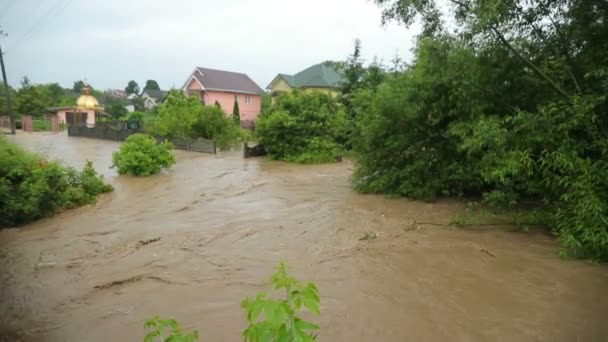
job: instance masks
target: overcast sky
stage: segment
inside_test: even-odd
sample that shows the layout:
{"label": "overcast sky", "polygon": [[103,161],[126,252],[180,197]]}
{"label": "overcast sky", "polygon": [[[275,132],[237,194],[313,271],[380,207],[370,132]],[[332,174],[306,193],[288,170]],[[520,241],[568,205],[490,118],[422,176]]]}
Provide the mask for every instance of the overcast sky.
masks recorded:
{"label": "overcast sky", "polygon": [[416,30],[392,24],[382,27],[380,9],[372,1],[362,0],[161,0],[0,0],[0,26],[10,35],[1,39],[10,84],[17,87],[21,78],[26,75],[35,83],[59,82],[63,87],[71,87],[75,80],[86,78],[97,89],[124,88],[129,80],[134,79],[142,86],[148,78],[157,80],[162,88],[181,87],[190,72],[197,66],[247,73],[264,89],[277,73],[295,73],[313,64],[326,60],[342,60],[352,52],[353,42],[356,37],[362,39],[363,55],[369,62],[376,55],[388,64],[397,52],[406,60],[411,59]]}

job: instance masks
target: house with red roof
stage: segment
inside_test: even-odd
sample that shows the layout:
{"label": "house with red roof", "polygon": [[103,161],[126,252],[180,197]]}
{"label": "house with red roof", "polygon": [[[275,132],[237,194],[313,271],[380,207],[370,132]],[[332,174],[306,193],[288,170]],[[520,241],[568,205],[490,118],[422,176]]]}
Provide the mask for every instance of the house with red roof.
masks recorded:
{"label": "house with red roof", "polygon": [[247,75],[242,73],[197,67],[188,77],[183,87],[183,91],[189,94],[198,96],[203,104],[208,105],[215,105],[217,102],[227,114],[232,115],[235,102],[238,102],[240,117],[242,122],[251,122],[255,120],[261,112],[262,98],[264,91]]}

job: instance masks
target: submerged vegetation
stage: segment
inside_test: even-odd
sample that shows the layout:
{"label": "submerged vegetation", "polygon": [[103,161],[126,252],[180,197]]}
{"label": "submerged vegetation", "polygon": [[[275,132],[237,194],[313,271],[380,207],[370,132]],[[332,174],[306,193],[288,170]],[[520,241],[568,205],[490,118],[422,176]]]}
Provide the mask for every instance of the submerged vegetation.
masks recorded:
{"label": "submerged vegetation", "polygon": [[386,73],[384,80],[377,87],[363,86],[353,89],[349,101],[355,122],[352,142],[358,161],[353,180],[354,187],[363,192],[384,193],[428,200],[443,196],[479,195],[485,203],[497,208],[516,208],[522,200],[535,201],[548,214],[546,221],[563,243],[561,255],[608,260],[608,115],[608,67],[608,8],[600,2],[587,0],[542,2],[505,1],[451,1],[457,33],[449,33],[436,1],[375,0],[384,10],[383,20],[396,20],[409,25],[418,17],[422,20],[424,28],[417,45],[414,63],[404,71]]}
{"label": "submerged vegetation", "polygon": [[91,162],[87,162],[83,170],[79,171],[62,165],[57,162],[45,160],[42,156],[28,152],[8,142],[0,136],[0,213],[0,228],[9,227],[26,223],[34,220],[52,215],[61,210],[76,207],[94,202],[98,194],[112,191],[112,187],[104,183],[93,167]]}

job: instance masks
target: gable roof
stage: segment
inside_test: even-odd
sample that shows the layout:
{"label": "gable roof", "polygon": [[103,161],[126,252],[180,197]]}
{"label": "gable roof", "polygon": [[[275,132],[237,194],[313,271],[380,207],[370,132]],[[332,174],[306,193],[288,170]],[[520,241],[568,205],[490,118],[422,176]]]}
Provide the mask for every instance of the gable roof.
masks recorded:
{"label": "gable roof", "polygon": [[168,91],[158,90],[143,90],[145,91],[141,94],[147,94],[148,96],[156,101],[163,99],[167,92]]}
{"label": "gable roof", "polygon": [[278,78],[284,79],[292,88],[313,87],[322,87],[339,88],[344,77],[332,66],[330,62],[324,62],[309,67],[294,75],[280,74],[269,84],[267,88],[271,88],[272,83]]}
{"label": "gable roof", "polygon": [[184,87],[188,85],[191,79],[194,78],[197,82],[203,86],[204,90],[221,91],[260,95],[264,94],[264,90],[259,87],[248,75],[241,73],[199,67],[198,67],[197,67],[188,79]]}

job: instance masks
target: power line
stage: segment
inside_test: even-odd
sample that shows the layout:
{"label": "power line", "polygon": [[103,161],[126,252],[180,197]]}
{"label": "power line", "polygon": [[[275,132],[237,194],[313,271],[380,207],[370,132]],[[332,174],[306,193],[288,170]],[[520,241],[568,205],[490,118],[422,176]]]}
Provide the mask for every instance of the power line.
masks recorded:
{"label": "power line", "polygon": [[62,0],[58,0],[56,4],[50,8],[46,13],[39,17],[36,21],[24,35],[13,44],[8,50],[12,51],[28,40],[36,33],[40,31],[49,21],[44,22],[45,19],[53,19],[53,17],[67,7],[73,0],[65,0],[61,6],[59,6]]}

